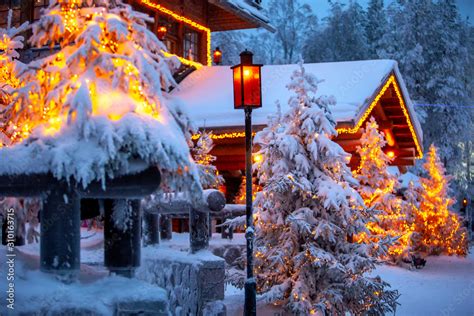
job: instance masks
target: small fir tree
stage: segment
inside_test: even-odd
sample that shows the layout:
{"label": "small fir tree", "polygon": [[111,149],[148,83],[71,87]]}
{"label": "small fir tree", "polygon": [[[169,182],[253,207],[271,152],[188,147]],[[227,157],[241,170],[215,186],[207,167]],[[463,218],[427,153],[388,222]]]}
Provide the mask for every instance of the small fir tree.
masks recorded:
{"label": "small fir tree", "polygon": [[18,72],[24,65],[16,59],[20,57],[17,50],[23,48],[24,37],[19,35],[27,29],[29,23],[25,23],[17,28],[11,26],[13,13],[11,9],[8,14],[7,29],[0,29],[0,135],[0,146],[9,144],[11,138],[16,138],[16,134],[22,132],[16,130],[7,132],[7,122],[4,118],[6,117],[7,107],[12,101],[12,92],[20,86],[20,81],[18,78]]}
{"label": "small fir tree", "polygon": [[283,117],[272,118],[268,127],[256,135],[255,142],[261,146],[262,161],[258,167],[259,182],[263,185],[263,190],[258,194],[255,203],[256,213],[256,270],[258,290],[267,301],[283,305],[293,313],[300,315],[319,314],[362,314],[367,313],[381,314],[395,309],[397,292],[387,290],[387,284],[377,277],[373,278],[366,275],[375,268],[375,259],[370,255],[373,244],[359,244],[351,241],[351,236],[366,230],[362,199],[350,185],[355,182],[347,165],[348,155],[340,146],[330,139],[336,135],[335,124],[328,107],[335,102],[331,97],[315,97],[319,81],[313,76],[306,73],[302,63],[297,70],[287,88],[295,94],[289,101],[290,109]]}
{"label": "small fir tree", "polygon": [[224,179],[219,173],[217,169],[213,164],[216,159],[217,158],[210,153],[212,151],[213,147],[212,133],[204,131],[197,132],[198,138],[194,144],[191,151],[193,157],[195,161],[198,165],[199,175],[201,183],[203,189],[217,189],[224,183]]}
{"label": "small fir tree", "polygon": [[[242,181],[239,187],[239,191],[234,200],[235,205],[236,204],[245,204],[246,202],[246,176],[242,177]],[[252,184],[253,200],[255,200],[257,193],[261,191],[261,187],[256,183],[257,178],[252,178]]]}
{"label": "small fir tree", "polygon": [[462,227],[462,222],[457,214],[450,211],[450,207],[455,203],[455,200],[449,196],[449,182],[451,177],[446,175],[444,166],[440,160],[435,146],[431,145],[424,165],[423,166],[427,174],[426,178],[420,178],[422,188],[419,200],[420,200],[419,210],[416,214],[415,219],[416,243],[414,247],[416,251],[425,255],[439,255],[441,254],[466,256],[468,249],[466,229]]}
{"label": "small fir tree", "polygon": [[393,245],[389,247],[387,255],[394,261],[407,258],[409,254],[409,242],[412,229],[410,221],[403,204],[402,199],[395,194],[399,187],[399,183],[397,177],[389,173],[388,166],[392,159],[382,150],[386,143],[383,134],[378,130],[378,126],[373,116],[367,123],[361,138],[361,145],[356,149],[361,158],[360,166],[354,173],[355,178],[359,181],[360,185],[358,190],[365,202],[366,206],[374,211],[374,219],[368,223],[367,227],[370,233],[358,236],[359,241],[366,241],[370,240],[377,241],[387,239],[391,239],[395,241]]}

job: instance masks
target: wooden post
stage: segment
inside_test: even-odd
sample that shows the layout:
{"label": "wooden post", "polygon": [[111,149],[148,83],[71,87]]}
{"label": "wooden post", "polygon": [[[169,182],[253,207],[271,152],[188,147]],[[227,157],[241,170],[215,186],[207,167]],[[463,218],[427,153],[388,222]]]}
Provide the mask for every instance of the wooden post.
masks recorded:
{"label": "wooden post", "polygon": [[209,213],[201,212],[193,208],[191,208],[189,216],[189,227],[190,243],[191,253],[195,253],[200,250],[208,248],[209,244],[209,232],[208,221]]}
{"label": "wooden post", "polygon": [[134,276],[135,270],[140,264],[141,258],[141,227],[140,200],[107,200],[105,206],[104,239],[104,263],[111,273],[115,273],[122,276],[131,278]]}
{"label": "wooden post", "polygon": [[58,185],[53,185],[44,203],[40,215],[41,226],[40,233],[40,265],[43,272],[57,273],[66,282],[74,281],[78,276],[80,268],[80,200],[76,192],[65,182],[61,181]]}
{"label": "wooden post", "polygon": [[162,240],[171,240],[172,238],[172,221],[171,217],[167,215],[161,214],[159,218],[160,218],[160,236]]}
{"label": "wooden post", "polygon": [[159,216],[158,214],[148,213],[150,212],[145,212],[144,217],[144,242],[145,246],[151,245],[155,245],[159,244],[159,238],[160,240],[159,232],[160,234]]}

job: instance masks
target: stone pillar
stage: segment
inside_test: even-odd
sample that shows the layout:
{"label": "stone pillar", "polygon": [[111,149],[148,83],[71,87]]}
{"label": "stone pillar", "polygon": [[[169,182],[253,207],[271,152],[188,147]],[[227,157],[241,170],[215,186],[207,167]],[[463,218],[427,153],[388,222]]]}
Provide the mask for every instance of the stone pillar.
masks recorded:
{"label": "stone pillar", "polygon": [[161,214],[159,218],[160,222],[160,236],[161,240],[171,240],[172,238],[172,220],[170,216]]}
{"label": "stone pillar", "polygon": [[141,256],[141,219],[140,200],[132,200],[119,199],[115,200],[105,200],[105,207],[104,232],[104,263],[111,273],[131,278],[134,277],[135,269],[140,266]]}
{"label": "stone pillar", "polygon": [[40,213],[41,228],[40,235],[40,260],[41,270],[44,272],[54,273],[62,277],[65,282],[72,281],[77,278],[80,268],[80,200],[76,192],[66,184],[60,181],[60,184],[52,186],[51,190],[44,202],[43,207]]}
{"label": "stone pillar", "polygon": [[145,212],[144,217],[144,243],[146,246],[151,245],[155,245],[159,244],[159,233],[160,229],[159,224],[159,214],[156,214]]}
{"label": "stone pillar", "polygon": [[194,253],[198,251],[203,249],[207,249],[209,245],[209,227],[208,229],[209,219],[208,221],[209,214],[205,212],[201,212],[193,208],[190,211],[189,220],[190,240],[190,244],[191,252]]}

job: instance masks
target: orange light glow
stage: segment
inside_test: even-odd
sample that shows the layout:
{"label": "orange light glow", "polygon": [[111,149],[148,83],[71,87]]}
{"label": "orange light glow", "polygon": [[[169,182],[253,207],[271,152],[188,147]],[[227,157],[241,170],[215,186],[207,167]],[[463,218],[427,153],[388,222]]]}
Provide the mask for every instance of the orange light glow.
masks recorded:
{"label": "orange light glow", "polygon": [[388,157],[392,159],[395,157],[395,152],[393,151],[388,151],[387,154]]}
{"label": "orange light glow", "polygon": [[259,163],[263,161],[263,157],[262,155],[257,153],[258,154],[254,154],[253,157],[254,164],[255,163]]}
{"label": "orange light glow", "polygon": [[168,31],[166,26],[160,26],[157,31],[157,34],[160,41],[163,41],[164,40],[167,33],[167,31]]}

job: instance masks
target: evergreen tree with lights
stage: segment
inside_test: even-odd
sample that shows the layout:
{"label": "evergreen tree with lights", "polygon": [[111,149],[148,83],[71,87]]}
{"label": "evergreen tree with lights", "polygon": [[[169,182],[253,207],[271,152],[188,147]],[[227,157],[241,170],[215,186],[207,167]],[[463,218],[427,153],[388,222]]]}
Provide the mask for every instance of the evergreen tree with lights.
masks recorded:
{"label": "evergreen tree with lights", "polygon": [[256,218],[255,265],[258,289],[264,300],[285,306],[288,310],[297,315],[358,314],[382,314],[395,309],[397,292],[388,290],[388,285],[378,277],[370,277],[366,274],[374,269],[376,260],[371,255],[375,244],[360,244],[351,241],[351,236],[365,231],[365,216],[362,197],[351,187],[356,183],[346,163],[349,157],[340,146],[331,140],[337,133],[329,108],[335,101],[330,97],[316,97],[318,81],[313,75],[306,73],[301,61],[287,88],[295,94],[289,101],[290,109],[285,115],[272,118],[268,127],[257,134],[255,141],[261,148],[262,159],[257,168],[259,180],[263,187],[255,200]]}
{"label": "evergreen tree with lights", "polygon": [[[162,94],[176,84],[171,72],[180,65],[178,59],[165,57],[166,48],[146,26],[153,19],[119,0],[52,0],[39,19],[32,26],[31,45],[38,47],[50,46],[55,47],[49,56],[31,62],[19,73],[20,87],[13,93],[11,102],[2,113],[7,133],[14,135],[12,141],[26,147],[14,149],[36,155],[25,148],[54,148],[54,157],[47,160],[56,178],[73,177],[84,186],[94,180],[104,180],[118,172],[129,170],[131,162],[140,160],[150,165],[157,165],[162,172],[163,187],[171,187],[199,194],[201,189],[196,168],[190,156],[188,142],[191,136],[189,119],[179,106],[169,104]],[[94,155],[82,155],[80,159],[71,159],[73,155],[80,154],[83,148],[88,148]],[[39,146],[38,139],[45,145]]]}
{"label": "evergreen tree with lights", "polygon": [[7,132],[7,122],[5,118],[7,113],[7,107],[12,101],[12,92],[20,86],[20,81],[18,78],[18,73],[24,65],[16,59],[20,57],[17,50],[23,48],[24,37],[19,34],[25,31],[28,27],[28,23],[25,23],[17,28],[11,26],[12,22],[12,16],[13,12],[11,9],[8,14],[7,29],[0,29],[0,134],[0,147],[10,142],[10,138],[15,138],[15,131]]}
{"label": "evergreen tree with lights", "polygon": [[216,159],[217,158],[210,153],[212,151],[213,147],[212,133],[204,131],[197,132],[198,137],[192,148],[192,155],[195,161],[198,165],[199,174],[201,182],[203,189],[217,189],[224,183],[224,179],[219,173],[217,169],[213,164]]}
{"label": "evergreen tree with lights", "polygon": [[[237,204],[245,204],[246,200],[246,180],[247,182],[246,176],[242,177],[242,181],[239,187],[239,190],[237,194],[234,199],[234,203]],[[257,193],[261,191],[261,187],[256,183],[256,177],[252,178],[252,189],[254,200],[255,200]]]}
{"label": "evergreen tree with lights", "polygon": [[418,211],[415,216],[415,230],[414,247],[415,251],[424,255],[440,255],[440,254],[465,256],[468,250],[467,231],[462,226],[462,222],[457,214],[450,211],[450,207],[455,203],[455,200],[449,196],[449,182],[451,177],[446,175],[445,168],[439,157],[435,146],[431,145],[423,166],[427,174],[426,178],[420,178],[422,188],[419,199],[420,202]]}
{"label": "evergreen tree with lights", "polygon": [[392,159],[383,150],[386,144],[384,136],[378,129],[378,125],[373,117],[367,122],[361,138],[361,145],[356,149],[361,158],[360,164],[354,175],[361,185],[357,188],[365,202],[365,206],[373,210],[373,220],[366,224],[370,234],[364,233],[358,236],[359,241],[365,242],[369,240],[377,241],[387,239],[393,240],[394,244],[389,247],[388,252],[382,257],[388,257],[395,261],[408,258],[410,249],[409,244],[412,229],[408,214],[401,198],[396,196],[396,192],[399,188],[399,183],[397,177],[389,173],[388,166]]}

